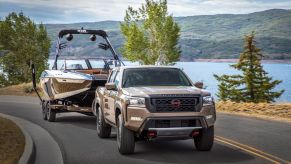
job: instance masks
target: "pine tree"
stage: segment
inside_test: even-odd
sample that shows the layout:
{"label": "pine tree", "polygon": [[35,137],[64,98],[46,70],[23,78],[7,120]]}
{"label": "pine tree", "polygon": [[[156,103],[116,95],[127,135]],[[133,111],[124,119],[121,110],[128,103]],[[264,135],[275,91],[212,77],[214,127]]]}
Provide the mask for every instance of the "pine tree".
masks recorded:
{"label": "pine tree", "polygon": [[45,28],[43,24],[37,25],[28,17],[27,17],[21,12],[18,14],[13,12],[8,15],[0,24],[0,45],[2,45],[2,52],[3,50],[7,53],[0,58],[0,66],[2,67],[4,75],[0,80],[1,86],[16,84],[27,82],[31,82],[31,74],[30,65],[33,61],[37,68],[36,76],[40,76],[41,72],[47,67],[47,62],[49,54],[50,42]]}
{"label": "pine tree", "polygon": [[125,43],[121,50],[124,57],[132,61],[138,61],[144,64],[155,64],[155,62],[162,64],[170,64],[178,60],[180,56],[181,52],[180,48],[178,45],[180,28],[171,15],[168,15],[167,6],[167,0],[161,0],[157,1],[151,0],[146,0],[146,3],[142,5],[142,7],[135,11],[132,7],[128,7],[124,21],[121,25],[121,30],[125,38]]}
{"label": "pine tree", "polygon": [[273,80],[263,68],[261,61],[263,56],[260,49],[255,46],[255,41],[254,39],[255,37],[254,32],[250,35],[245,36],[245,44],[243,53],[240,55],[239,62],[230,66],[242,72],[242,74],[236,75],[221,75],[223,76],[213,75],[218,80],[219,84],[218,85],[219,91],[217,95],[222,101],[229,100],[239,102],[252,102],[256,103],[261,102],[273,102],[277,98],[281,96],[284,90],[278,91],[279,92],[273,91],[276,86],[283,81],[277,80]]}

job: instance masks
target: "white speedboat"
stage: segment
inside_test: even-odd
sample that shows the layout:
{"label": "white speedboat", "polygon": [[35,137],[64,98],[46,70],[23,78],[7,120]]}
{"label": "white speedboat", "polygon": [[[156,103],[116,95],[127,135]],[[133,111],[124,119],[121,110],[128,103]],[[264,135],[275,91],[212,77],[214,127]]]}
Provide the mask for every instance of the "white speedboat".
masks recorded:
{"label": "white speedboat", "polygon": [[[89,68],[91,69],[82,69],[82,67],[76,69],[68,69],[66,68],[62,70],[45,70],[42,74],[40,80],[41,87],[44,92],[44,100],[53,100],[66,98],[71,97],[77,95],[76,98],[84,98],[81,93],[92,90],[94,91],[98,86],[102,86],[106,83],[108,76],[109,70],[107,69]],[[77,63],[83,60],[76,60]],[[88,63],[91,60],[86,59]],[[86,93],[88,97],[88,93]]]}
{"label": "white speedboat", "polygon": [[[40,78],[40,85],[43,92],[43,96],[39,96],[42,102],[43,118],[54,121],[55,117],[55,113],[73,111],[91,115],[91,106],[95,96],[95,91],[98,86],[104,86],[107,80],[110,71],[112,67],[117,67],[124,64],[119,58],[111,44],[105,31],[101,30],[87,30],[83,29],[67,30],[62,30],[59,32],[57,44],[56,54],[52,69],[43,71]],[[90,36],[82,39],[81,37],[81,42],[76,43],[82,43],[84,47],[70,44],[74,37],[81,36]],[[92,52],[97,49],[96,53],[92,54],[106,54],[107,57],[102,56],[91,58]],[[65,50],[69,51],[70,56],[63,55]],[[63,38],[67,38],[65,42],[61,42]],[[85,39],[90,43],[83,43]],[[35,76],[33,76],[34,82],[35,87]],[[90,56],[90,58],[83,57],[85,56]],[[86,53],[82,53],[83,50]],[[99,44],[96,43],[98,40]],[[34,75],[34,68],[33,73]]]}

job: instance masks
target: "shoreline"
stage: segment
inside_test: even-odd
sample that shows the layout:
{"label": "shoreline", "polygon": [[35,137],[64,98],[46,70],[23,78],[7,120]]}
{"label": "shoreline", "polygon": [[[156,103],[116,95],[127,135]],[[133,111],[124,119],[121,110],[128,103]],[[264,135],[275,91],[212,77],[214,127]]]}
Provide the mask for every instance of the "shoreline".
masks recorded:
{"label": "shoreline", "polygon": [[[239,59],[191,59],[189,60],[181,58],[182,59],[176,62],[201,62],[218,63],[237,63]],[[284,59],[286,60],[281,59],[277,59],[271,60],[271,59],[269,60],[262,60],[262,63],[267,64],[291,64],[291,59]],[[94,59],[94,57],[86,56],[82,56],[84,57],[70,57],[66,59],[70,59],[74,60],[78,59],[81,59],[90,58]],[[49,60],[53,60],[55,59],[51,56],[47,59]],[[63,58],[59,58],[59,60],[64,60]],[[131,61],[125,60],[122,61],[130,62]],[[101,59],[103,58],[98,58]],[[97,57],[96,59],[98,59]]]}
{"label": "shoreline", "polygon": [[[206,62],[221,63],[237,63],[239,59],[192,59],[194,60],[189,62]],[[288,59],[284,60],[262,60],[262,63],[267,64],[291,64],[291,59]],[[188,62],[190,61],[185,61],[181,60],[180,62]]]}

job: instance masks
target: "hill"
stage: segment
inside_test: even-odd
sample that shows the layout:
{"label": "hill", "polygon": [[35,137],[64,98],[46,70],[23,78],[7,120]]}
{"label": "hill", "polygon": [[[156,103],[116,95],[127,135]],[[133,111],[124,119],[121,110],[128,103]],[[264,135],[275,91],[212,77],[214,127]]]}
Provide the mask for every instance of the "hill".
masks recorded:
{"label": "hill", "polygon": [[[176,17],[175,19],[181,27],[181,34],[180,45],[182,48],[182,55],[181,60],[187,61],[199,58],[213,58],[217,59],[226,58],[237,58],[242,51],[244,35],[255,31],[257,44],[261,48],[264,55],[265,55],[265,59],[291,59],[291,10],[275,9],[247,14],[228,14]],[[115,48],[117,49],[122,46],[124,40],[120,32],[119,26],[120,22],[116,21],[104,21],[100,22],[92,22],[68,24],[48,24],[46,25],[49,35],[52,39],[55,46],[57,33],[60,29],[69,28],[80,28],[82,27],[90,29],[102,29],[107,31],[111,41]],[[54,46],[52,46],[51,51],[54,52]],[[94,54],[86,54],[90,56]]]}

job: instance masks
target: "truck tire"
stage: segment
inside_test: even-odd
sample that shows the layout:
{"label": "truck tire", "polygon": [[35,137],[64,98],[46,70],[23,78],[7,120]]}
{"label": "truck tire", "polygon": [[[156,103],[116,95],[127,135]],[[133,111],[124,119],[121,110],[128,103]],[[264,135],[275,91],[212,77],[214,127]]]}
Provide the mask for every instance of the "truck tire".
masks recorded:
{"label": "truck tire", "polygon": [[46,103],[48,104],[47,107],[47,120],[50,122],[55,122],[56,118],[56,112],[50,108],[50,102]]}
{"label": "truck tire", "polygon": [[45,101],[43,101],[42,104],[42,116],[43,120],[47,120],[47,111],[48,103]]}
{"label": "truck tire", "polygon": [[103,114],[101,109],[100,108],[99,106],[98,111],[96,111],[96,123],[97,133],[100,138],[106,138],[110,137],[111,131],[111,126],[109,125],[105,122]]}
{"label": "truck tire", "polygon": [[202,129],[200,132],[200,135],[196,137],[194,137],[194,142],[195,146],[198,151],[210,151],[213,145],[214,137],[214,126],[212,126],[206,129]]}
{"label": "truck tire", "polygon": [[122,117],[122,113],[121,115],[120,113],[117,119],[117,141],[119,152],[122,154],[130,154],[134,153],[135,143],[134,132],[133,132],[128,129],[124,127],[124,122]]}

